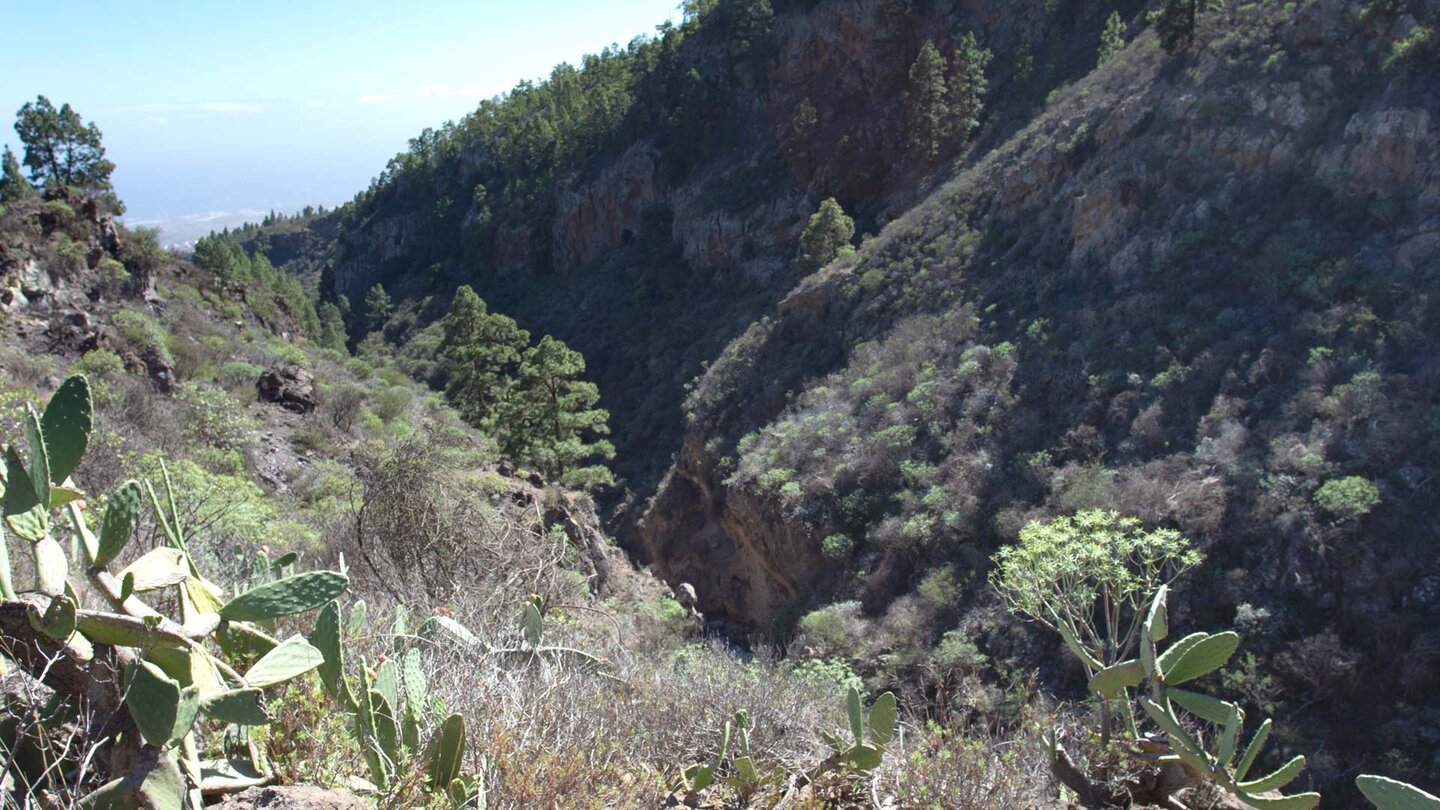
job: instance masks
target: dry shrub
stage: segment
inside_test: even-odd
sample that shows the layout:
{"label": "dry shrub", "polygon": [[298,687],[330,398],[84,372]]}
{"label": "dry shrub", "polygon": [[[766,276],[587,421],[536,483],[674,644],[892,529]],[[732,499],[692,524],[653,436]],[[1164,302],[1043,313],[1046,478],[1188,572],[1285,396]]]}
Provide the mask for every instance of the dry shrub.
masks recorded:
{"label": "dry shrub", "polygon": [[355,575],[369,580],[368,587],[402,602],[413,601],[404,595],[423,592],[431,603],[441,603],[457,592],[484,594],[491,606],[508,605],[533,592],[551,599],[572,594],[573,577],[562,564],[574,553],[562,534],[545,531],[542,514],[532,503],[497,492],[489,496],[483,482],[466,473],[475,456],[441,443],[438,432],[425,430],[389,448],[360,451],[354,459],[359,488],[353,496],[350,514],[336,529],[336,547],[358,562]]}
{"label": "dry shrub", "polygon": [[1296,692],[1318,699],[1346,699],[1356,691],[1359,674],[1360,654],[1348,649],[1335,632],[1325,632],[1291,643],[1279,658],[1276,666],[1286,679],[1300,688]]}

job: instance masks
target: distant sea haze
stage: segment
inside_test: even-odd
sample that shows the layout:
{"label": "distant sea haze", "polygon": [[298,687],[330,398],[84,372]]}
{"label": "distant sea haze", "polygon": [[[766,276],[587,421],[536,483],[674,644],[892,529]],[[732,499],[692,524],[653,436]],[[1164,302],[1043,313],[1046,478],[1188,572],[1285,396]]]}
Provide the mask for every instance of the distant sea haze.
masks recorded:
{"label": "distant sea haze", "polygon": [[237,227],[248,222],[258,223],[271,213],[276,212],[289,215],[299,212],[309,203],[295,205],[279,205],[269,208],[250,208],[234,211],[212,211],[168,217],[122,218],[127,227],[159,228],[160,234],[159,240],[164,247],[186,249],[191,248],[197,240],[214,231]]}

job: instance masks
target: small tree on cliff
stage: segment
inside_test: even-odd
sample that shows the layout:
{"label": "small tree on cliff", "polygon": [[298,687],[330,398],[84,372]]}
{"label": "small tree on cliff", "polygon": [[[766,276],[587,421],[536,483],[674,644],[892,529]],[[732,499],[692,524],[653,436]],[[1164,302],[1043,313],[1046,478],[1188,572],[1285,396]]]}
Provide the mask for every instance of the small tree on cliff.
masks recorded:
{"label": "small tree on cliff", "polygon": [[608,434],[608,411],[594,407],[600,397],[597,386],[580,378],[586,368],[583,356],[553,337],[547,336],[525,352],[512,387],[499,406],[497,421],[503,451],[507,456],[533,464],[546,479],[577,489],[593,489],[614,484],[613,476],[603,464],[587,464],[596,459],[611,460],[616,455],[612,443],[602,437]]}
{"label": "small tree on cliff", "polygon": [[953,72],[950,82],[951,93],[950,110],[952,121],[949,128],[960,141],[965,141],[978,126],[985,96],[988,90],[987,68],[993,57],[992,52],[979,46],[978,41],[973,32],[967,32],[957,46],[952,60]]}
{"label": "small tree on cliff", "polygon": [[1198,17],[1204,0],[1163,0],[1160,7],[1152,12],[1155,26],[1163,47],[1171,53],[1192,42],[1197,27]]}
{"label": "small tree on cliff", "polygon": [[390,297],[382,285],[377,283],[370,288],[365,297],[366,324],[369,331],[374,331],[382,328],[394,312],[394,306]]}
{"label": "small tree on cliff", "polygon": [[94,123],[86,124],[68,103],[57,110],[44,95],[22,106],[18,112],[15,128],[25,149],[24,163],[35,183],[49,187],[78,188],[92,193],[111,191],[110,177],[114,164],[105,159],[100,131]]}
{"label": "small tree on cliff", "polygon": [[7,203],[31,196],[35,193],[32,184],[23,176],[20,164],[14,153],[6,146],[3,153],[3,164],[0,164],[0,203]]}
{"label": "small tree on cliff", "polygon": [[826,198],[810,219],[800,239],[801,256],[800,261],[801,269],[808,273],[818,270],[845,253],[854,250],[850,243],[855,231],[854,221],[843,210],[835,198]]}
{"label": "small tree on cliff", "polygon": [[1097,66],[1105,64],[1109,60],[1125,46],[1126,26],[1118,11],[1113,11],[1107,19],[1105,26],[1102,32],[1099,49],[1097,55]]}
{"label": "small tree on cliff", "polygon": [[489,313],[485,302],[467,285],[457,289],[450,311],[442,323],[443,336],[439,346],[440,361],[448,377],[446,392],[448,399],[466,421],[484,430],[497,431],[497,409],[510,393],[512,382],[530,338],[529,332],[518,327],[514,320],[500,314]]}
{"label": "small tree on cliff", "polygon": [[911,150],[923,160],[932,160],[938,156],[942,142],[948,133],[950,119],[949,92],[946,81],[946,62],[932,41],[927,41],[922,47],[908,74],[909,84],[904,96],[909,122],[908,144]]}

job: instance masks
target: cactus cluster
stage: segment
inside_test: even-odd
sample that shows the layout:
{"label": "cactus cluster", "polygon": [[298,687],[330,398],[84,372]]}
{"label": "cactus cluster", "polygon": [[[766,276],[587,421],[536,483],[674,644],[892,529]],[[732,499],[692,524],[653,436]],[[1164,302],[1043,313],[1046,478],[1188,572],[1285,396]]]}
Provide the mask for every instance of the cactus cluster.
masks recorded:
{"label": "cactus cluster", "polygon": [[[843,705],[853,743],[836,734],[821,729],[820,734],[834,752],[804,779],[809,781],[826,771],[840,769],[866,773],[874,770],[882,764],[885,751],[894,736],[897,725],[897,701],[892,692],[883,693],[873,704],[868,714],[864,711],[860,694],[854,687],[849,687]],[[751,752],[749,738],[750,722],[747,712],[740,710],[723,725],[721,743],[716,756],[708,762],[692,764],[682,770],[677,781],[672,786],[672,792],[695,794],[711,786],[724,766],[733,745],[737,754],[729,759],[730,773],[719,777],[720,781],[736,791],[743,804],[768,783],[780,780],[780,774],[762,775],[756,766]]]}
{"label": "cactus cluster", "polygon": [[[160,494],[147,482],[127,481],[106,499],[96,534],[85,496],[71,478],[88,445],[92,425],[90,388],[83,375],[65,380],[42,413],[28,406],[24,417],[28,454],[7,445],[0,482],[5,528],[29,545],[35,574],[33,588],[17,591],[2,537],[0,541],[0,640],[10,657],[63,698],[87,707],[104,740],[98,761],[109,781],[79,801],[83,807],[200,808],[205,794],[221,793],[268,781],[267,764],[253,751],[243,758],[202,759],[195,730],[200,719],[238,726],[265,725],[269,720],[262,691],[316,669],[325,661],[322,653],[301,637],[273,638],[272,620],[320,608],[340,595],[349,583],[343,572],[319,571],[281,577],[227,600],[220,588],[202,576],[190,554],[182,517],[167,473]],[[166,542],[118,571],[112,569],[130,541],[147,500]],[[173,591],[178,617],[162,615],[145,600]],[[107,609],[87,610],[78,589],[87,584]],[[57,537],[61,510],[69,519],[70,554]],[[53,778],[66,769],[46,768],[47,777],[22,773],[16,783],[33,784],[34,778]],[[242,674],[228,661],[254,661]]]}
{"label": "cactus cluster", "polygon": [[[1180,687],[1224,666],[1238,647],[1239,637],[1234,632],[1189,634],[1160,651],[1159,644],[1168,637],[1167,585],[1156,592],[1142,626],[1138,658],[1117,663],[1098,672],[1090,681],[1090,689],[1104,699],[1122,701],[1138,755],[1164,765],[1178,765],[1188,778],[1173,781],[1176,790],[1201,779],[1209,780],[1257,809],[1309,810],[1319,804],[1320,794],[1311,792],[1285,796],[1275,795],[1304,771],[1305,758],[1298,755],[1265,776],[1251,777],[1251,770],[1271,732],[1272,722],[1267,718],[1245,744],[1241,737],[1246,715],[1239,705]],[[1163,734],[1140,737],[1130,705],[1129,690],[1145,687],[1137,703]],[[1182,722],[1181,711],[1218,731],[1209,747]]]}
{"label": "cactus cluster", "polygon": [[[399,606],[391,630],[396,657],[385,656],[372,667],[362,660],[357,684],[353,685],[345,665],[344,652],[346,637],[354,638],[364,632],[368,611],[364,600],[352,604],[342,628],[340,605],[333,600],[321,609],[309,640],[324,656],[318,672],[328,695],[352,716],[354,732],[362,750],[374,792],[383,792],[402,780],[407,768],[423,767],[427,791],[448,797],[454,807],[481,810],[488,806],[488,793],[482,772],[462,774],[466,743],[464,716],[447,712],[440,698],[430,696],[418,642],[434,638],[442,627],[456,637],[475,638],[467,629],[447,617],[435,616],[423,623],[417,636],[409,633],[409,613]],[[423,739],[423,730],[432,726],[428,741]]]}

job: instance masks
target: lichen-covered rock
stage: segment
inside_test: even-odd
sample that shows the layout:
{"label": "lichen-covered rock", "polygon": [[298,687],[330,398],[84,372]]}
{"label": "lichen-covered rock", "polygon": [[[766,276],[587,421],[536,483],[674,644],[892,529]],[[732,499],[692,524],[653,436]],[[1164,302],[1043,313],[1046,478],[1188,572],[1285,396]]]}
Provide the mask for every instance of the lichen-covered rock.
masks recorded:
{"label": "lichen-covered rock", "polygon": [[276,365],[263,373],[257,381],[257,394],[261,401],[275,404],[288,410],[298,413],[308,413],[314,410],[319,404],[312,373],[294,364]]}

